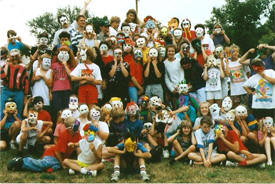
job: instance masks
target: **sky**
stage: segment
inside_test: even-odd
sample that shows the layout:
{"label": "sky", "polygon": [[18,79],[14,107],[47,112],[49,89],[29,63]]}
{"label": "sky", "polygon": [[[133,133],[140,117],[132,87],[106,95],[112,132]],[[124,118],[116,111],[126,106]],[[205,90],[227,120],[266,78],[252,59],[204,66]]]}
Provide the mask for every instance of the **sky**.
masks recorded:
{"label": "sky", "polygon": [[[14,29],[21,38],[23,42],[29,45],[34,45],[36,42],[36,38],[30,33],[29,28],[26,24],[30,20],[47,12],[51,12],[55,14],[57,9],[68,6],[68,5],[73,6],[83,7],[84,3],[84,0],[0,0],[0,15],[1,19],[0,34],[0,46],[7,44],[7,38],[6,33],[8,29]],[[225,4],[225,0],[139,0],[138,12],[138,16],[141,20],[149,14],[161,22],[165,25],[173,17],[177,17],[181,20],[185,18],[190,18],[192,26],[198,23],[204,23],[211,15],[213,7],[218,8]],[[92,0],[86,9],[93,15],[101,17],[106,15],[109,19],[112,16],[119,16],[122,22],[125,19],[127,10],[135,7],[135,0]]]}

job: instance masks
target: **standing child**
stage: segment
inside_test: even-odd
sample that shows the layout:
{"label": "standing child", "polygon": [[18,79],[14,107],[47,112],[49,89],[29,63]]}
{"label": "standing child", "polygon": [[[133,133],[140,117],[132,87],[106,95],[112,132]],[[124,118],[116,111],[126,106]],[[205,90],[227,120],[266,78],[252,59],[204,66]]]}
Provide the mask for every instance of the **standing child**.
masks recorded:
{"label": "standing child", "polygon": [[190,153],[188,156],[189,159],[194,161],[194,164],[202,164],[206,167],[211,167],[212,164],[218,163],[223,161],[226,160],[226,156],[223,154],[219,154],[216,152],[216,148],[214,148],[215,139],[215,135],[213,129],[209,127],[213,126],[212,125],[212,119],[207,116],[202,118],[200,125],[201,125],[201,128],[195,131],[195,136],[199,150],[200,153]]}

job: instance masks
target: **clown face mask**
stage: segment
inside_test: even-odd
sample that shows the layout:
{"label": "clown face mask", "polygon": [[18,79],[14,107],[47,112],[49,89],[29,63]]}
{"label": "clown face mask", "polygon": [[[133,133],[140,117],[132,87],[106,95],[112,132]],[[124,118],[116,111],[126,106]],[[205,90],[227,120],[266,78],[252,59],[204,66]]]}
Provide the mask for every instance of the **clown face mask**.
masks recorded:
{"label": "clown face mask", "polygon": [[111,103],[112,108],[122,108],[123,106],[123,104],[120,98],[116,97],[112,97],[110,100],[110,105]]}
{"label": "clown face mask", "polygon": [[39,38],[39,41],[40,45],[47,45],[48,43],[48,38],[44,37],[40,37],[42,38]]}
{"label": "clown face mask", "polygon": [[173,118],[170,116],[169,111],[165,110],[162,110],[161,112],[156,115],[156,122],[159,123],[163,123],[171,125],[173,121]]}
{"label": "clown face mask", "polygon": [[123,51],[127,53],[130,53],[132,50],[132,46],[128,44],[124,44],[123,47]]}
{"label": "clown face mask", "polygon": [[99,49],[100,49],[100,51],[104,52],[108,51],[108,46],[106,44],[102,44]]}
{"label": "clown face mask", "polygon": [[157,58],[158,57],[158,53],[157,49],[153,48],[152,47],[149,51],[148,55],[153,58]]}
{"label": "clown face mask", "polygon": [[158,96],[154,96],[150,98],[149,102],[151,106],[157,107],[161,107],[161,103],[162,103],[160,98]]}
{"label": "clown face mask", "polygon": [[87,49],[81,48],[79,53],[80,55],[81,62],[82,61],[86,61],[87,59],[87,54],[86,53]]}
{"label": "clown face mask", "polygon": [[100,111],[94,108],[93,107],[90,111],[90,116],[91,120],[94,120],[99,121],[100,117]]}
{"label": "clown face mask", "polygon": [[143,55],[141,49],[135,49],[134,53],[134,57],[135,59],[142,58],[143,58]]}
{"label": "clown face mask", "polygon": [[230,97],[228,97],[224,98],[224,100],[222,102],[222,107],[227,113],[230,109],[231,110],[233,103],[232,105],[232,101]]}
{"label": "clown face mask", "polygon": [[263,123],[266,128],[267,128],[268,132],[270,132],[270,130],[273,126],[273,122],[274,124],[273,119],[272,117],[266,117],[263,119]]}
{"label": "clown face mask", "polygon": [[16,112],[17,106],[15,102],[8,102],[6,103],[5,104],[5,108],[6,112],[11,114],[15,112]]}
{"label": "clown face mask", "polygon": [[125,35],[127,37],[130,35],[131,31],[131,30],[130,26],[123,26],[122,29],[122,31]]}
{"label": "clown face mask", "polygon": [[195,31],[197,37],[200,38],[204,35],[204,29],[201,27],[197,27]]}
{"label": "clown face mask", "polygon": [[46,57],[45,57],[43,58],[42,59],[42,68],[47,71],[48,70],[50,69],[51,65],[51,59]]}
{"label": "clown face mask", "polygon": [[136,40],[136,44],[138,48],[142,48],[145,47],[146,42],[145,38],[139,38]]}
{"label": "clown face mask", "polygon": [[134,141],[130,138],[126,139],[126,141],[124,142],[124,146],[127,152],[134,152],[135,151],[137,146],[136,145],[136,141]]}
{"label": "clown face mask", "polygon": [[211,55],[209,57],[208,55],[207,61],[207,65],[208,67],[212,67],[217,66],[217,61],[215,57]]}
{"label": "clown face mask", "polygon": [[64,109],[61,114],[61,117],[63,120],[69,117],[72,117],[72,113],[71,110],[67,109]]}
{"label": "clown face mask", "polygon": [[183,29],[190,29],[191,25],[189,20],[187,19],[185,19],[183,20],[181,25]]}
{"label": "clown face mask", "polygon": [[181,94],[187,94],[189,90],[189,88],[188,84],[179,84],[177,88],[178,89],[178,93]]}
{"label": "clown face mask", "polygon": [[69,100],[69,109],[72,111],[76,110],[78,107],[78,98],[75,96],[71,96]]}
{"label": "clown face mask", "polygon": [[235,111],[233,110],[231,110],[225,114],[225,118],[227,121],[234,122],[235,120]]}
{"label": "clown face mask", "polygon": [[222,134],[220,133],[224,134],[225,132],[225,126],[220,124],[218,124],[214,126],[214,132],[217,138],[217,135]]}
{"label": "clown face mask", "polygon": [[117,57],[121,57],[122,55],[122,50],[120,49],[115,49],[114,52],[114,56]]}
{"label": "clown face mask", "polygon": [[159,47],[159,54],[161,57],[165,57],[166,53],[166,48],[164,47]]}
{"label": "clown face mask", "polygon": [[63,17],[60,17],[59,21],[62,26],[66,25],[67,23],[68,25],[68,20],[66,16],[61,16]]}
{"label": "clown face mask", "polygon": [[160,33],[162,37],[166,37],[168,34],[168,28],[165,26],[161,28]]}
{"label": "clown face mask", "polygon": [[83,127],[84,137],[88,142],[93,142],[95,138],[95,132],[93,131],[93,127],[94,128],[92,124],[87,124]]}
{"label": "clown face mask", "polygon": [[136,115],[139,109],[136,103],[132,102],[131,102],[127,104],[126,108],[126,112],[127,114],[132,116]]}
{"label": "clown face mask", "polygon": [[81,104],[83,105],[80,105],[79,109],[80,115],[84,115],[89,113],[89,109],[87,105],[85,104]]}
{"label": "clown face mask", "polygon": [[245,106],[241,105],[240,105],[238,106],[237,106],[235,110],[236,114],[236,116],[247,117],[248,113],[247,115],[247,110]]}
{"label": "clown face mask", "polygon": [[29,111],[28,115],[28,119],[27,119],[29,124],[32,125],[36,125],[37,123],[37,121],[38,113],[34,111]]}
{"label": "clown face mask", "polygon": [[180,39],[182,36],[182,30],[180,29],[176,29],[175,31],[174,29],[173,35],[174,33],[174,37],[177,39]]}
{"label": "clown face mask", "polygon": [[60,51],[57,57],[58,57],[58,60],[62,62],[67,62],[70,58],[68,51]]}

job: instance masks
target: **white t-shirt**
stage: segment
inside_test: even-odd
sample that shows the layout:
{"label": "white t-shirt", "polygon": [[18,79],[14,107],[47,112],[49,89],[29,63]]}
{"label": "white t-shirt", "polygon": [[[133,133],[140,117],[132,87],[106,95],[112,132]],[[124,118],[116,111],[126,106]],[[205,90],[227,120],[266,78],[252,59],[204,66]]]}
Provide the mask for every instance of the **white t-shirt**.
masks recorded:
{"label": "white t-shirt", "polygon": [[[77,159],[81,162],[88,164],[91,164],[95,163],[96,159],[94,152],[90,149],[90,145],[91,143],[90,143],[85,139],[81,139],[79,142],[79,147],[81,151],[81,153],[79,154]],[[93,144],[94,144],[95,149],[97,150],[100,144],[101,146],[102,142],[98,139],[96,137],[92,143]]]}
{"label": "white t-shirt", "polygon": [[167,59],[164,61],[165,69],[165,82],[168,88],[171,92],[173,92],[175,88],[178,84],[184,80],[185,80],[184,75],[184,71],[181,66],[180,64],[180,60],[179,58],[175,58],[174,62],[173,60],[172,62]]}
{"label": "white t-shirt", "polygon": [[[106,132],[104,133],[109,133],[109,128],[107,124],[107,123],[100,121],[98,122],[99,126],[98,127],[99,131]],[[89,121],[85,122],[87,123],[81,123],[79,128],[80,132],[80,134],[83,138],[84,134],[83,127],[88,123],[92,123]],[[96,137],[96,138],[103,142],[104,143],[105,141],[101,139],[97,134]]]}
{"label": "white t-shirt", "polygon": [[115,30],[112,26],[109,26],[109,35],[112,36],[116,36],[118,32],[119,31]]}
{"label": "white t-shirt", "polygon": [[100,68],[98,67],[99,66],[93,63],[91,64],[86,64],[86,67],[84,63],[79,63],[76,67],[70,74],[70,75],[78,77],[85,76],[86,74],[87,66],[91,71],[91,72],[90,76],[94,78],[96,80],[102,80]]}
{"label": "white t-shirt", "polygon": [[207,78],[206,84],[205,91],[220,91],[221,89],[221,85],[220,70],[218,68],[214,67],[207,69],[208,80]]}
{"label": "white t-shirt", "polygon": [[228,65],[230,72],[230,84],[231,96],[234,96],[246,94],[246,92],[242,87],[246,80],[247,80],[247,76],[245,71],[243,65],[239,63],[239,58],[238,60],[233,62],[230,59]]}
{"label": "white t-shirt", "polygon": [[[275,107],[275,87],[274,83],[273,85],[266,80],[262,78],[259,74],[256,74],[252,76],[243,84],[243,86],[253,88],[257,91],[256,92],[253,96],[252,103],[252,108],[255,109],[274,109]],[[264,71],[264,74],[272,78],[275,78],[275,71],[271,69],[269,69]]]}
{"label": "white t-shirt", "polygon": [[[44,105],[49,106],[50,104],[49,94],[49,90],[48,86],[47,86],[45,81],[42,79],[39,80],[34,82],[32,89],[32,95],[33,97],[40,96],[42,97],[44,101]],[[48,79],[50,79],[50,78],[52,71],[50,68],[46,73],[45,77]],[[35,75],[41,75],[41,70],[39,67],[36,71]]]}

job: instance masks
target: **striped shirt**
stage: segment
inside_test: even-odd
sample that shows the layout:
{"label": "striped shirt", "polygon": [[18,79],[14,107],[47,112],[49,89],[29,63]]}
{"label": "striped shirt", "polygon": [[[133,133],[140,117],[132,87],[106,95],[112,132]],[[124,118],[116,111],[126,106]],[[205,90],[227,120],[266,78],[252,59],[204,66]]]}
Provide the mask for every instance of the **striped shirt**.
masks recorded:
{"label": "striped shirt", "polygon": [[19,65],[15,65],[9,64],[7,72],[7,76],[4,71],[5,66],[2,67],[0,71],[1,78],[3,81],[3,85],[8,88],[8,89],[13,91],[20,90],[24,90],[24,94],[28,94],[29,86],[28,75],[27,70],[24,66],[17,64]]}

